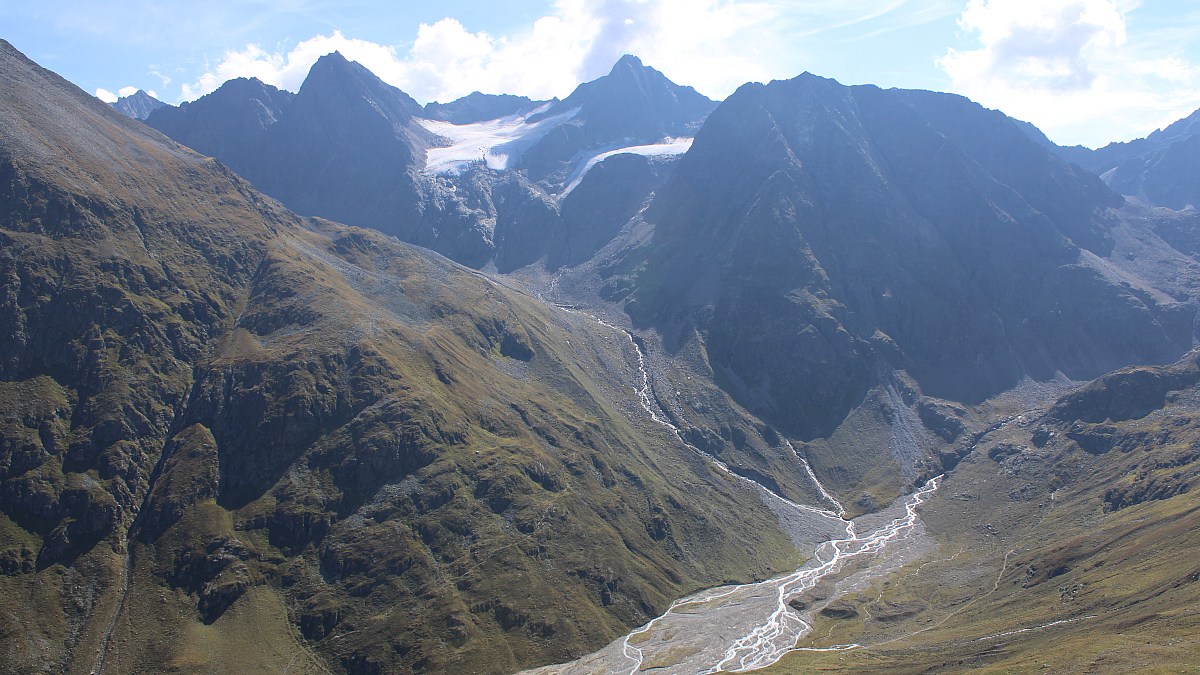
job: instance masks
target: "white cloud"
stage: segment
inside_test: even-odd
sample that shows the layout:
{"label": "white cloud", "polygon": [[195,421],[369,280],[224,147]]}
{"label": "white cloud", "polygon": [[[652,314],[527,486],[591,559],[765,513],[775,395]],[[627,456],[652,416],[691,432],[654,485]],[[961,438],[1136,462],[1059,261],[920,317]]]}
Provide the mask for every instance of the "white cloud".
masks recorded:
{"label": "white cloud", "polygon": [[[124,98],[135,94],[140,88],[133,86],[126,86],[118,89],[116,94],[107,89],[103,88],[96,89],[95,96],[106,103],[116,103],[120,98]],[[153,90],[146,90],[151,97],[158,98],[157,93]]]}
{"label": "white cloud", "polygon": [[397,86],[421,101],[450,100],[478,90],[490,93],[521,93],[540,99],[568,93],[577,82],[576,71],[587,50],[591,17],[570,6],[581,4],[561,2],[558,14],[539,18],[524,35],[513,38],[491,36],[485,32],[471,33],[456,19],[446,18],[432,24],[421,24],[408,54],[400,55],[395,47],[346,37],[339,31],[302,41],[286,53],[268,52],[256,45],[226,52],[219,64],[182,89],[182,99],[189,100],[210,92],[227,80],[237,77],[254,77],[277,87],[297,92],[312,65],[319,57],[337,50],[348,59],[361,63],[387,83]]}
{"label": "white cloud", "polygon": [[285,51],[268,51],[255,44],[226,52],[218,63],[192,82],[182,85],[181,98],[188,101],[212,91],[229,79],[252,76],[280,88],[297,91],[312,64],[322,55],[335,51],[364,65],[382,79],[422,101],[451,100],[477,90],[487,93],[515,93],[537,98],[563,97],[579,83],[604,75],[623,53],[635,53],[676,81],[687,83],[712,96],[723,97],[746,80],[796,75],[784,64],[776,56],[784,52],[781,27],[773,24],[787,4],[778,0],[760,2],[719,0],[557,0],[550,11],[519,33],[503,36],[471,31],[453,17],[420,26],[407,52],[391,46],[350,38],[337,31],[305,40]]}
{"label": "white cloud", "polygon": [[958,22],[962,30],[978,39],[979,47],[965,50],[950,49],[936,62],[951,79],[953,89],[980,102],[1036,124],[1059,143],[1095,145],[1143,135],[1200,107],[1200,79],[1196,69],[1166,44],[1131,41],[1127,32],[1127,15],[1138,8],[1136,3],[1117,4],[1116,0],[969,0]]}
{"label": "white cloud", "polygon": [[[656,67],[675,81],[691,85],[711,97],[722,98],[744,82],[796,76],[800,71],[799,64],[787,62],[799,56],[793,45],[789,46],[786,27],[787,3],[771,2],[725,2],[718,0],[663,0],[649,5],[645,12],[630,15],[634,22],[610,31],[611,42],[597,44],[593,50],[595,69],[583,75],[595,77],[605,61],[610,65],[623,53],[637,54],[649,65]],[[607,16],[607,26],[616,26],[623,17],[621,12],[615,11]],[[622,3],[612,3],[618,11]]]}
{"label": "white cloud", "polygon": [[1008,80],[1020,78],[1026,86],[1060,89],[1085,89],[1092,85],[1096,75],[1092,68],[1092,59],[1100,52],[1117,48],[1126,42],[1125,21],[1113,0],[970,0],[958,23],[963,30],[977,34],[982,47],[974,50],[961,51],[950,49],[941,60],[941,65],[955,81]]}

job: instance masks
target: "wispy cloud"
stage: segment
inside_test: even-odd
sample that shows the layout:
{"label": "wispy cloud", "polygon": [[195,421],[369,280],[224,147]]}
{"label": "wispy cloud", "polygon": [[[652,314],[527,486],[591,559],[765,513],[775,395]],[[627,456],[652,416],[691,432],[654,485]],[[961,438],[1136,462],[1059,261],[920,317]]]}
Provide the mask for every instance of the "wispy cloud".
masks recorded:
{"label": "wispy cloud", "polygon": [[955,90],[978,101],[1039,125],[1057,142],[1094,145],[1141,136],[1200,107],[1200,72],[1183,54],[1181,41],[1148,38],[1147,33],[1131,38],[1128,28],[1129,15],[1140,7],[1136,2],[1119,3],[1115,0],[970,0],[959,19],[959,27],[978,41],[977,48],[947,51],[937,63],[949,75]]}

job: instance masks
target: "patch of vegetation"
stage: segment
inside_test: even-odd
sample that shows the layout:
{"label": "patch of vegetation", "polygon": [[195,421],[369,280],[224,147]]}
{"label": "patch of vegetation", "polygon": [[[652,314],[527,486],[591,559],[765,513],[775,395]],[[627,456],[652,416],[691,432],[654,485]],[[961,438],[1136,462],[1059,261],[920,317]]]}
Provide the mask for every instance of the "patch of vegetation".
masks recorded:
{"label": "patch of vegetation", "polygon": [[[1154,670],[1164,663],[1196,663],[1200,652],[1195,636],[1200,617],[1195,608],[1200,594],[1200,573],[1191,554],[1200,543],[1200,497],[1192,490],[1200,476],[1200,429],[1194,422],[1200,409],[1200,390],[1186,378],[1162,391],[1159,384],[1195,367],[1190,357],[1175,366],[1114,373],[1062,398],[1043,418],[1035,414],[995,429],[948,477],[922,513],[926,526],[942,543],[939,552],[866,589],[840,599],[858,617],[819,617],[801,647],[856,643],[864,647],[844,652],[799,652],[782,660],[771,672],[809,672],[814,669],[923,671],[968,668],[985,672],[1042,671],[1057,672]],[[1154,399],[1162,402],[1133,414],[1112,414],[1114,396],[1093,394],[1116,387],[1123,401]],[[1106,450],[1078,442],[1079,434],[1097,434],[1102,426]],[[1105,403],[1097,409],[1080,402],[1089,398]],[[1130,381],[1142,383],[1151,391],[1134,391]],[[1176,486],[1165,492],[1155,489],[1164,484]]]}

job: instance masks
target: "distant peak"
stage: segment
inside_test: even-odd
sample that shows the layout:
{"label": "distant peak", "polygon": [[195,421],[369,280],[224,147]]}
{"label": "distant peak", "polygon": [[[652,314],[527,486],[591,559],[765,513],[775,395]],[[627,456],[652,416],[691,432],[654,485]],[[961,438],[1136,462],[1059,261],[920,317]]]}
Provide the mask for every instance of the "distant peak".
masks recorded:
{"label": "distant peak", "polygon": [[644,67],[644,65],[640,58],[631,54],[625,54],[618,60],[614,66],[614,69],[624,66],[625,67],[634,67],[639,68]]}
{"label": "distant peak", "polygon": [[264,89],[274,89],[276,88],[263,82],[256,77],[239,77],[227,81],[220,86],[217,91],[221,90],[243,92]]}
{"label": "distant peak", "polygon": [[143,89],[139,89],[135,92],[127,96],[123,96],[119,98],[119,101],[147,99],[155,99],[150,94]]}
{"label": "distant peak", "polygon": [[342,81],[366,74],[374,78],[374,74],[357,62],[351,61],[338,51],[335,51],[322,56],[312,65],[306,78],[305,84],[312,82],[320,82],[325,84]]}
{"label": "distant peak", "polygon": [[343,55],[338,51],[334,51],[320,57],[312,67],[311,70],[321,70],[331,68],[344,68],[352,63]]}
{"label": "distant peak", "polygon": [[808,71],[804,71],[794,79],[801,81],[823,82],[830,83],[839,83],[834,79],[821,76]]}
{"label": "distant peak", "polygon": [[388,84],[359,62],[349,60],[337,50],[319,58],[309,71],[297,96],[313,95],[317,92],[324,92],[342,98],[353,96],[376,102],[391,101],[409,115],[421,115],[422,107],[407,94],[395,87]]}
{"label": "distant peak", "polygon": [[769,86],[774,87],[795,88],[809,91],[814,93],[821,92],[831,92],[845,90],[845,86],[835,79],[821,76],[806,71],[788,80],[772,81]]}
{"label": "distant peak", "polygon": [[609,72],[609,76],[614,77],[618,77],[624,75],[630,75],[637,76],[653,69],[645,66],[641,60],[637,56],[626,54],[617,61]]}

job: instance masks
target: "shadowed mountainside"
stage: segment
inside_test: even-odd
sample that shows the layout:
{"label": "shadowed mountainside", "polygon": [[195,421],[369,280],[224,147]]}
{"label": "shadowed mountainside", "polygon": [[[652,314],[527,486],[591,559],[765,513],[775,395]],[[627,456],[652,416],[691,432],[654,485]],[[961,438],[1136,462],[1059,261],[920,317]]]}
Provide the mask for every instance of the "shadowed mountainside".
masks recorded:
{"label": "shadowed mountainside", "polygon": [[1029,124],[1024,128],[1034,139],[1066,160],[1077,164],[1100,176],[1118,193],[1136,197],[1151,205],[1180,210],[1197,207],[1200,201],[1200,109],[1190,115],[1150,134],[1146,137],[1127,142],[1115,142],[1094,150],[1079,146],[1058,146]]}
{"label": "shadowed mountainside", "polygon": [[1127,287],[1100,262],[1112,252],[1111,209],[1123,201],[1093,176],[1060,160],[1032,141],[1005,116],[953,95],[843,85],[807,74],[792,80],[744,86],[712,112],[692,147],[642,217],[654,230],[652,244],[628,251],[608,266],[607,298],[623,300],[636,325],[654,328],[678,349],[698,334],[715,378],[740,403],[784,431],[804,438],[825,437],[892,371],[906,371],[925,395],[973,404],[1014,386],[1024,377],[1086,379],[1131,362],[1170,362],[1191,346],[1192,309]]}

